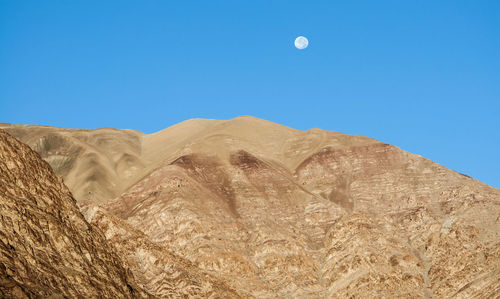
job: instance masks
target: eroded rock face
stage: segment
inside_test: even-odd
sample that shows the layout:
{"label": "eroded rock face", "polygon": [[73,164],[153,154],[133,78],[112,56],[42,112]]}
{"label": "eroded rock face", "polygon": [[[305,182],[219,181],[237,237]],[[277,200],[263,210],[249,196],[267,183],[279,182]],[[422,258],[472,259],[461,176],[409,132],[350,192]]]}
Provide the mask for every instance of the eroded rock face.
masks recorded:
{"label": "eroded rock face", "polygon": [[99,207],[85,204],[82,209],[89,222],[98,226],[105,234],[109,242],[113,245],[115,252],[127,262],[136,278],[137,282],[150,292],[154,296],[160,298],[181,298],[185,297],[194,298],[238,298],[242,296],[221,280],[202,271],[191,262],[169,251],[164,244],[152,242],[148,237],[125,222]]}
{"label": "eroded rock face", "polygon": [[[500,191],[419,156],[369,138],[319,130],[299,131],[250,117],[241,117],[229,121],[190,120],[154,134],[140,136],[135,146],[141,150],[134,152],[135,170],[126,180],[115,162],[107,164],[112,171],[108,179],[119,187],[112,189],[116,197],[105,196],[101,198],[76,197],[88,219],[100,227],[121,256],[126,256],[131,269],[145,287],[158,296],[172,295],[273,298],[344,298],[348,297],[489,298],[500,294]],[[94,138],[99,131],[86,130],[85,144],[93,144],[101,159],[93,164],[86,164],[85,173],[101,169],[105,157],[118,157],[131,150],[125,146],[116,146],[114,150],[96,145]],[[23,132],[26,128],[13,126],[9,130],[37,141],[45,136]],[[113,135],[114,144],[124,144],[122,132]],[[74,177],[87,178],[76,168],[69,168]],[[66,136],[83,133],[64,129]],[[109,188],[96,184],[96,194],[106,194],[98,188]]]}
{"label": "eroded rock face", "polygon": [[136,284],[131,274],[124,266],[99,229],[85,221],[69,191],[53,172],[49,165],[27,146],[0,130],[0,297],[21,298],[60,298],[64,297],[99,298],[133,298],[148,297],[146,293]]}
{"label": "eroded rock face", "polygon": [[[439,173],[448,171],[449,182],[435,185],[428,175],[405,184],[404,163],[391,167],[404,169],[391,174],[388,169],[376,164],[368,170],[369,174],[355,174],[352,181],[362,184],[361,178],[368,180],[380,180],[371,190],[363,190],[367,195],[352,198],[354,191],[346,192],[347,202],[355,202],[360,199],[361,204],[348,205],[321,194],[325,188],[336,188],[335,178],[330,186],[324,181],[337,172],[329,172],[327,163],[322,161],[322,172],[304,175],[308,167],[299,166],[294,176],[283,169],[243,151],[236,151],[224,162],[208,156],[182,156],[182,167],[177,160],[155,171],[104,207],[145,233],[154,241],[190,260],[201,269],[221,278],[234,287],[256,297],[348,297],[352,296],[375,297],[443,297],[493,294],[498,291],[499,247],[498,225],[495,220],[500,211],[498,191],[445,169],[427,160],[422,162],[426,166],[437,168]],[[381,185],[384,180],[396,187],[397,201],[387,187]],[[364,150],[368,155],[350,159],[372,159],[372,152]],[[396,175],[402,184],[391,182],[392,175]],[[309,186],[301,181],[301,176],[309,178]],[[398,156],[406,157],[406,153],[397,152]],[[229,187],[227,177],[232,177]],[[477,277],[487,277],[487,282]],[[473,196],[483,198],[474,200]]]}
{"label": "eroded rock face", "polygon": [[[376,144],[340,150],[325,148],[302,162],[294,173],[300,184],[315,194],[319,194],[349,211],[365,214],[370,224],[361,229],[358,217],[346,216],[330,230],[329,239],[339,246],[349,245],[341,254],[349,253],[348,258],[360,250],[365,251],[376,248],[384,249],[377,256],[386,255],[385,259],[394,254],[390,261],[397,265],[402,265],[401,261],[413,260],[417,266],[400,273],[403,281],[393,281],[391,285],[401,285],[398,293],[406,298],[420,289],[420,296],[441,298],[453,296],[467,298],[473,294],[482,297],[488,297],[500,291],[500,258],[498,254],[500,247],[500,226],[495,222],[500,212],[500,191],[445,168],[433,162],[386,144]],[[348,296],[356,293],[361,286],[358,282],[365,278],[365,285],[370,291],[370,296],[389,295],[397,291],[372,292],[377,289],[377,280],[373,275],[384,267],[371,265],[372,269],[363,275],[362,271],[369,268],[370,263],[366,262],[361,268],[352,272],[359,276],[350,285],[355,290],[343,289],[340,294]],[[350,244],[361,236],[367,228],[375,239],[357,240],[357,244]],[[346,231],[356,236],[341,242]],[[390,246],[405,248],[404,252],[394,252]],[[387,275],[379,281],[387,284]],[[384,239],[390,241],[383,244],[376,244]],[[397,272],[393,272],[392,278],[398,278]],[[410,293],[405,294],[399,292],[405,289]],[[331,234],[339,230],[344,234]],[[345,221],[349,221],[347,227],[343,227]],[[340,293],[336,288],[333,294]],[[333,281],[343,281],[337,278]]]}

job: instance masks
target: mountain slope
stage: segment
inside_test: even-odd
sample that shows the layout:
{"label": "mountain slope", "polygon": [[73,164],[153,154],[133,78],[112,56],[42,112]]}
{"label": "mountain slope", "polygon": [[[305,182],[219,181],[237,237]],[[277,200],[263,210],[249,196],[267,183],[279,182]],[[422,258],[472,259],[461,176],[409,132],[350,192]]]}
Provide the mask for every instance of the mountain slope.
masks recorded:
{"label": "mountain slope", "polygon": [[[154,171],[130,188],[120,197],[107,203],[104,207],[165,246],[195,263],[202,269],[222,278],[235,287],[258,297],[312,297],[385,296],[424,297],[434,295],[444,298],[458,292],[470,291],[467,286],[479,277],[496,275],[500,266],[498,216],[500,212],[500,198],[498,190],[446,169],[430,161],[381,143],[362,144],[336,150],[325,147],[304,160],[293,173],[277,161],[257,157],[244,150],[233,151],[229,156],[194,154],[185,155]],[[493,295],[500,287],[498,280],[492,279],[485,289],[490,288]]]}
{"label": "mountain slope", "polygon": [[334,145],[340,147],[348,146],[352,143],[372,143],[377,141],[366,137],[345,135],[340,133],[313,129],[305,132],[292,129],[260,119],[248,116],[244,116],[229,120],[218,120],[196,119],[188,120],[156,133],[147,135],[133,130],[121,130],[105,128],[95,130],[58,128],[45,126],[0,124],[0,128],[28,145],[42,156],[64,180],[78,201],[87,200],[103,203],[120,195],[128,188],[155,169],[169,163],[186,154],[197,153],[227,157],[232,151],[243,149],[253,154],[277,161],[290,171],[294,170],[297,165],[317,150],[326,145]]}
{"label": "mountain slope", "polygon": [[0,297],[30,298],[37,297],[99,297],[103,298],[118,297],[127,298],[148,297],[146,293],[135,283],[133,277],[107,243],[101,231],[85,221],[69,191],[53,172],[49,165],[27,146],[0,130]]}
{"label": "mountain slope", "polygon": [[96,225],[104,232],[109,243],[113,245],[115,251],[128,262],[131,270],[139,283],[150,293],[159,298],[199,297],[204,298],[241,298],[239,294],[222,281],[204,272],[187,260],[169,251],[166,246],[151,241],[148,237],[125,222],[97,206],[89,205],[83,207],[82,211],[89,222]]}

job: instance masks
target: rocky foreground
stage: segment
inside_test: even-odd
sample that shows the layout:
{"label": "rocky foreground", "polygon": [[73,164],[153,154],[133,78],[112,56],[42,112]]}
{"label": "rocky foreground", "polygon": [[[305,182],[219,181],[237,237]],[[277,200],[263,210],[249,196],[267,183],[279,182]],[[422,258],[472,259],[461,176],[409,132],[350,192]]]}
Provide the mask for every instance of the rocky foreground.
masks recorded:
{"label": "rocky foreground", "polygon": [[49,165],[27,146],[0,130],[0,285],[0,294],[1,298],[64,297],[146,297],[147,293],[137,286],[132,276],[113,249],[106,241],[103,233],[84,219],[69,191],[55,174]]}
{"label": "rocky foreground", "polygon": [[[0,129],[0,298],[154,298],[153,294],[163,297],[191,297],[195,296],[224,298],[231,297],[238,297],[237,293],[231,290],[222,282],[205,274],[189,262],[154,244],[140,232],[135,230],[118,219],[104,212],[92,210],[93,221],[106,228],[105,233],[96,225],[88,223],[78,209],[76,202],[67,188],[55,174],[49,165],[35,152]],[[139,270],[142,263],[146,263],[155,259],[150,266],[155,270],[155,279],[160,281],[161,290],[156,289],[144,280],[144,274]],[[116,231],[110,236],[112,230]]]}
{"label": "rocky foreground", "polygon": [[[37,126],[2,125],[5,130],[31,147],[54,168],[75,195],[76,202],[45,164],[24,146],[9,148],[11,141],[2,147],[1,200],[3,216],[1,230],[3,243],[0,267],[2,292],[36,294],[28,286],[72,297],[88,293],[110,298],[116,292],[130,296],[180,297],[333,298],[357,297],[494,298],[500,294],[500,190],[448,169],[419,156],[369,138],[320,130],[298,131],[252,117],[241,117],[229,121],[191,120],[150,135],[131,130],[102,129],[96,130],[67,129]],[[95,240],[82,247],[74,237],[75,249],[62,236],[51,241],[52,226],[44,226],[46,214],[70,215],[62,224],[77,228],[75,233],[97,235],[84,237]],[[48,169],[33,182],[31,178],[19,185],[17,181],[37,170],[31,166],[14,173],[4,157],[14,156],[20,166],[32,160]],[[62,191],[41,193],[32,188],[50,179]],[[68,255],[65,269],[43,267],[58,265],[54,260],[61,251]],[[64,280],[71,287],[63,288],[50,281],[66,275],[64,270],[78,278]],[[55,210],[37,208],[39,197],[58,202],[50,206]],[[81,273],[103,274],[110,265],[114,267],[104,279],[88,278]],[[51,247],[58,254],[35,254],[35,248]],[[32,232],[50,235],[34,246]],[[9,244],[16,248],[33,248],[31,255],[10,250]],[[102,263],[85,262],[87,251],[92,262],[100,251]],[[99,292],[101,285],[112,286],[97,293],[82,292]],[[31,189],[30,197],[19,190]],[[21,235],[17,223],[26,228]]]}

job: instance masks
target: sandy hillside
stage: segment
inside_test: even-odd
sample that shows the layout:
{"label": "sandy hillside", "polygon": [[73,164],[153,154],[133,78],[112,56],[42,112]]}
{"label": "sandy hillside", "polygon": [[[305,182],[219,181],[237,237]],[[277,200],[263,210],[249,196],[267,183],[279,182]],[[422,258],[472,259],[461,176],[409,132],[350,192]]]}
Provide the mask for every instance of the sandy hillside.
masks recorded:
{"label": "sandy hillside", "polygon": [[49,126],[0,124],[0,127],[37,151],[54,169],[57,174],[62,176],[77,200],[89,200],[103,202],[116,197],[151,171],[187,153],[203,153],[220,157],[227,156],[235,149],[242,149],[276,161],[291,171],[303,160],[322,147],[329,145],[344,147],[354,142],[377,142],[369,138],[353,136],[317,129],[306,131],[300,131],[250,116],[244,116],[229,120],[191,119],[155,133],[147,135],[135,130],[119,130],[111,128],[104,128],[95,130],[58,128]]}

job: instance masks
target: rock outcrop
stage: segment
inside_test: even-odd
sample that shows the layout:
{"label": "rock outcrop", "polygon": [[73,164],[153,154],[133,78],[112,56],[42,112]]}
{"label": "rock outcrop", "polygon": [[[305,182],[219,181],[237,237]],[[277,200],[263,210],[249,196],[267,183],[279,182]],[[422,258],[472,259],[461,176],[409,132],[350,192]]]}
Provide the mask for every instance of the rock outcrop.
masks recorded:
{"label": "rock outcrop", "polygon": [[125,222],[99,207],[90,204],[82,206],[82,211],[89,222],[99,227],[104,233],[108,241],[113,245],[115,252],[127,262],[136,278],[137,282],[157,298],[191,298],[195,297],[208,298],[241,298],[240,294],[219,279],[202,271],[191,262],[169,251],[164,244],[152,242],[144,233],[135,229]]}
{"label": "rock outcrop", "polygon": [[148,294],[136,284],[132,275],[107,242],[103,233],[96,227],[88,223],[80,212],[70,192],[45,161],[27,146],[0,130],[0,298],[61,298],[65,297],[78,298],[147,298]]}

